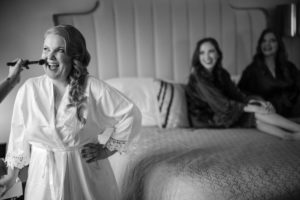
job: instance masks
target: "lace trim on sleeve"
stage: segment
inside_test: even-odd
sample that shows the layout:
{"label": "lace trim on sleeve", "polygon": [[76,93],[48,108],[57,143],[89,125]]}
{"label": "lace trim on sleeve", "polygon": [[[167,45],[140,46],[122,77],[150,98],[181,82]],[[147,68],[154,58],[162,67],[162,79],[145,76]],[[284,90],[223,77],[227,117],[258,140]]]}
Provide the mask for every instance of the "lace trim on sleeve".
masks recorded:
{"label": "lace trim on sleeve", "polygon": [[15,167],[21,169],[26,166],[29,165],[29,158],[28,156],[20,155],[15,155],[12,153],[7,153],[5,160],[8,167],[14,168]]}
{"label": "lace trim on sleeve", "polygon": [[118,152],[122,152],[121,153],[126,151],[126,146],[127,142],[125,141],[117,140],[111,137],[110,137],[106,144],[104,145],[111,151],[117,150]]}

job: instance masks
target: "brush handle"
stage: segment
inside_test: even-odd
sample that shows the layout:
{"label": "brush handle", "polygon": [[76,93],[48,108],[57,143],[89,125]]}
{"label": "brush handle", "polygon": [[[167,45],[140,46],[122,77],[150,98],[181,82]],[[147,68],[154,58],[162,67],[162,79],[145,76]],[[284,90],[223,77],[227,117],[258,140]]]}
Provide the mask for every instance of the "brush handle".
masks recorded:
{"label": "brush handle", "polygon": [[[46,63],[47,62],[43,59],[39,59],[41,60],[33,61],[25,60],[24,65],[37,64],[42,65]],[[9,66],[13,66],[18,62],[7,62],[6,65]]]}

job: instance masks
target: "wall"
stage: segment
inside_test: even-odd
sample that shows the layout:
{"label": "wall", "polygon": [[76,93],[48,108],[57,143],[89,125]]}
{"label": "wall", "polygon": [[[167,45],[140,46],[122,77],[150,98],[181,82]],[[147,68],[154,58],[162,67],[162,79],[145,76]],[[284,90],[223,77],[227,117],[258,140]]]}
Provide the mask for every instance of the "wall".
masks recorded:
{"label": "wall", "polygon": [[262,7],[268,9],[275,7],[276,5],[292,3],[293,2],[299,2],[299,0],[229,0],[231,4],[235,6],[236,7],[245,8]]}
{"label": "wall", "polygon": [[[26,59],[40,59],[43,42],[43,35],[46,30],[53,25],[52,18],[52,13],[79,11],[88,9],[94,5],[95,0],[25,0],[27,1],[19,0],[1,0],[0,3],[0,51],[0,80],[3,80],[8,75],[8,67],[6,67],[6,62],[10,61],[18,57]],[[43,74],[43,68],[36,66],[32,66],[30,70],[26,70],[22,75],[22,81],[6,98],[0,105],[0,125],[1,129],[0,134],[0,143],[7,141],[10,128],[10,121],[15,97],[18,88],[27,78]]]}
{"label": "wall", "polygon": [[[278,5],[282,5],[292,3],[296,3],[300,6],[300,0],[250,0],[252,1],[246,0],[229,0],[232,6],[241,9],[248,8],[261,7],[265,9],[266,9],[269,16],[269,26],[275,27],[278,30],[278,18],[278,10],[276,10],[276,6]],[[283,37],[283,40],[285,44],[289,59],[290,60],[300,69],[300,58],[299,54],[300,50],[300,37],[299,35],[293,38],[289,37]],[[300,20],[300,15],[298,12],[298,20]],[[298,21],[298,25],[300,24]],[[299,31],[299,26],[298,29]]]}
{"label": "wall", "polygon": [[[95,0],[28,0],[24,1],[20,0],[0,0],[0,25],[1,29],[0,34],[0,80],[4,79],[8,73],[8,69],[5,65],[5,63],[18,57],[28,59],[36,59],[40,58],[43,41],[43,35],[46,30],[53,25],[52,18],[52,13],[71,12],[81,11],[93,7]],[[22,81],[8,96],[0,105],[0,125],[1,129],[0,136],[0,143],[8,140],[9,131],[14,99],[18,88],[27,78],[43,74],[43,68],[36,66],[32,66],[30,70],[26,70],[22,75]],[[276,5],[292,2],[289,0],[230,0],[233,6],[242,8],[253,7],[263,7],[271,11],[273,10]],[[286,38],[288,44],[293,46],[287,49],[291,55],[291,60],[296,62],[299,67],[300,65],[300,57],[293,54],[294,51],[298,51],[300,43],[295,43],[293,39]]]}

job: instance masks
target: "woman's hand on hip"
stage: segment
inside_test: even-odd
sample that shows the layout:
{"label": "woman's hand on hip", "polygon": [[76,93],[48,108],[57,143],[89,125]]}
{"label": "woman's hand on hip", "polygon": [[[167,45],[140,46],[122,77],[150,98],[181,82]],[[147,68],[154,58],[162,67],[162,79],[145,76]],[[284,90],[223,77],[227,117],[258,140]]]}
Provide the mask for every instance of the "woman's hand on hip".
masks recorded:
{"label": "woman's hand on hip", "polygon": [[84,158],[87,163],[93,162],[99,160],[105,159],[107,158],[115,152],[112,152],[105,147],[105,145],[98,143],[87,143],[89,144],[85,144],[81,150],[81,154],[83,158]]}

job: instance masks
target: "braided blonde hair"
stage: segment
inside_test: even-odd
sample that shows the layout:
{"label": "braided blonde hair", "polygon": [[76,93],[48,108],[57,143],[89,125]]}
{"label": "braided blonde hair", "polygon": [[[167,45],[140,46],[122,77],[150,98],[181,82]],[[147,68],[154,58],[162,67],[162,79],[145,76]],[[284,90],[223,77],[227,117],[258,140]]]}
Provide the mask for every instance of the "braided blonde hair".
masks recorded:
{"label": "braided blonde hair", "polygon": [[73,61],[73,63],[71,71],[67,78],[68,84],[70,85],[69,98],[70,103],[67,107],[76,107],[76,112],[78,120],[85,125],[86,120],[83,116],[82,111],[83,106],[86,101],[86,97],[84,94],[86,78],[88,73],[87,67],[90,61],[90,55],[86,47],[86,43],[84,38],[80,31],[71,25],[58,25],[46,31],[45,37],[50,34],[55,34],[60,36],[64,38],[66,45],[66,51],[67,55],[71,57]]}

